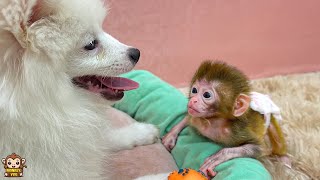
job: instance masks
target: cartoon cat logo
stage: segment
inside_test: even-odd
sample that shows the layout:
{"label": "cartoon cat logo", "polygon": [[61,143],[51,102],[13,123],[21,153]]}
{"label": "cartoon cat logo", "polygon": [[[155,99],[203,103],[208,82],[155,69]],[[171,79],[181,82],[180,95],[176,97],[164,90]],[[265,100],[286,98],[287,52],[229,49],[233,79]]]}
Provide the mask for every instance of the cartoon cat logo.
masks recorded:
{"label": "cartoon cat logo", "polygon": [[26,160],[25,158],[22,158],[18,155],[14,153],[11,153],[13,154],[7,156],[6,158],[2,158],[2,162],[4,165],[5,171],[4,176],[7,177],[23,177],[23,168],[27,168],[26,164],[25,166]]}

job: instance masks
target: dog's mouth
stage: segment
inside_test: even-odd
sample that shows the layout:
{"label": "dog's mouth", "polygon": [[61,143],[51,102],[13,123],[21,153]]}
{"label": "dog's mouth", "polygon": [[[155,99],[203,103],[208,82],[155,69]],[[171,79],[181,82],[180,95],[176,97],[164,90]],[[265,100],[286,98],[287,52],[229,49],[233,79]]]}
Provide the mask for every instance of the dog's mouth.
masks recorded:
{"label": "dog's mouth", "polygon": [[102,95],[105,98],[112,101],[116,101],[122,99],[124,95],[124,91],[126,91],[136,89],[140,86],[139,85],[138,83],[129,79],[120,77],[106,77],[91,75],[86,75],[88,76],[77,77],[73,78],[73,83],[77,86],[85,89],[90,91],[94,93],[98,93]]}

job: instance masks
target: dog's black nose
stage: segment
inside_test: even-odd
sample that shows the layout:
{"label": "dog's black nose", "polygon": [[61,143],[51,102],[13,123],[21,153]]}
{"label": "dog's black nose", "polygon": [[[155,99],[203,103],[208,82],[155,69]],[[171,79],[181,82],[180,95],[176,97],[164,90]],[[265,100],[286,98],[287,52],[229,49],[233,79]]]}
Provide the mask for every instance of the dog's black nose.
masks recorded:
{"label": "dog's black nose", "polygon": [[140,57],[140,51],[138,49],[134,48],[130,48],[129,50],[128,48],[128,55],[130,59],[130,61],[134,64],[136,64],[138,61]]}

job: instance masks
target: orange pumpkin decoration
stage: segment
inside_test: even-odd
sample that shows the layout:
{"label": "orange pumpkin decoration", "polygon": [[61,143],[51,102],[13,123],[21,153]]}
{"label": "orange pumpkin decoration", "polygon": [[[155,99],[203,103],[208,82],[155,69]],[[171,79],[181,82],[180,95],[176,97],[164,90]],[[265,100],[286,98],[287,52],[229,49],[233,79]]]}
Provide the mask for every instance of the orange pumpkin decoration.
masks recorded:
{"label": "orange pumpkin decoration", "polygon": [[202,172],[187,168],[183,169],[178,170],[180,171],[174,171],[168,176],[168,180],[208,180],[207,178]]}

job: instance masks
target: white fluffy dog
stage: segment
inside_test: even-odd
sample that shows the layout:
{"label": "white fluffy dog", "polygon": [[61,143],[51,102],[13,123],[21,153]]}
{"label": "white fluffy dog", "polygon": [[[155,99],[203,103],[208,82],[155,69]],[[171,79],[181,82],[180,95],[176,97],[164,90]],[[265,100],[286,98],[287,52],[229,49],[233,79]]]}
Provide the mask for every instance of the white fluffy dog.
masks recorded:
{"label": "white fluffy dog", "polygon": [[[15,153],[26,159],[27,168],[24,172],[24,178],[38,180],[51,179],[55,180],[66,179],[90,179],[99,178],[108,179],[108,155],[114,150],[129,148],[134,146],[153,143],[157,139],[158,131],[153,125],[135,123],[122,129],[114,129],[110,124],[107,111],[112,108],[106,102],[122,99],[123,91],[137,88],[137,84],[129,80],[113,77],[131,70],[139,59],[140,54],[139,50],[120,43],[102,30],[102,25],[106,12],[103,2],[96,0],[0,0],[0,154],[2,159],[10,154]],[[5,169],[1,167],[0,173],[3,175]]]}

